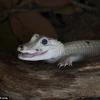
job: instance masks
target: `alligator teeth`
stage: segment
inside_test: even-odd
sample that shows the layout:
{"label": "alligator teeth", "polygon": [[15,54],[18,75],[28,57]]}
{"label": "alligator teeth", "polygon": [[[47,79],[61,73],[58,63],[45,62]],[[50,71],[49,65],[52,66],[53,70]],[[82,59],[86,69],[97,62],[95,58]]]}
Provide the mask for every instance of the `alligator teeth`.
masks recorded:
{"label": "alligator teeth", "polygon": [[28,53],[19,53],[19,56],[24,57],[28,57],[29,58],[33,57],[33,55]]}

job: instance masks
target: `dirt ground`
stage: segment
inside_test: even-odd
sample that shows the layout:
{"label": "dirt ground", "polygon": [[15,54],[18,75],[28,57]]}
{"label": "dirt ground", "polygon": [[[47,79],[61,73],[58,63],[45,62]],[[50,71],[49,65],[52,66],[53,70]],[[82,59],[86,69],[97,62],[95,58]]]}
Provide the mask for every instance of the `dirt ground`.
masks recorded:
{"label": "dirt ground", "polygon": [[[71,67],[67,67],[59,69],[56,63],[54,64],[49,64],[45,62],[31,62],[21,61],[17,59],[16,46],[15,46],[14,50],[15,50],[13,54],[11,50],[10,52],[10,48],[9,45],[7,50],[5,46],[7,43],[5,42],[5,45],[1,46],[3,48],[4,46],[4,50],[1,50],[0,55],[0,96],[9,96],[10,100],[100,100],[100,61],[99,59],[90,61],[77,63],[75,64]],[[79,13],[75,13],[77,14],[66,16],[68,15],[64,15],[59,19],[60,23],[61,24],[57,24],[59,20],[55,21],[52,21],[52,22],[56,29],[58,33],[59,38],[62,42],[73,41],[71,40],[90,39],[100,39],[99,29],[100,25],[100,17],[90,13],[85,12],[81,12]],[[1,36],[3,37],[2,41],[5,41],[6,41],[5,36]],[[12,43],[16,43],[13,38],[14,42]]]}

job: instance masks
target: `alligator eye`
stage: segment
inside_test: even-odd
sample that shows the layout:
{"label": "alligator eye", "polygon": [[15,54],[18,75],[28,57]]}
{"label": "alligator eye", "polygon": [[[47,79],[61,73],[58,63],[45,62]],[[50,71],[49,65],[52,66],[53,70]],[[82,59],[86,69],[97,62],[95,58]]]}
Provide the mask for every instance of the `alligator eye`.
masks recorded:
{"label": "alligator eye", "polygon": [[43,45],[46,45],[48,43],[47,39],[43,39],[42,42]]}

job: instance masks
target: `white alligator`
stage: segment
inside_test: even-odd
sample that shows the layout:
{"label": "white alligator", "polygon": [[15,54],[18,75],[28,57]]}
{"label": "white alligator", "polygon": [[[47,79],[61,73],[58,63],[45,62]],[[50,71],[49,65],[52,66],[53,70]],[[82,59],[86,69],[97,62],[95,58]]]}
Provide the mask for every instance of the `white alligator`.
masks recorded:
{"label": "white alligator", "polygon": [[57,40],[52,38],[44,37],[46,36],[41,36],[38,34],[34,34],[30,40],[29,42],[19,46],[17,50],[19,50],[17,51],[21,53],[18,54],[18,58],[22,60],[31,61],[37,61],[44,60],[48,62],[53,63],[58,61],[59,63],[58,62],[59,67],[65,66],[69,65],[67,66],[72,66],[72,63],[78,61],[85,59],[88,59],[90,57],[99,56],[100,54],[100,40],[82,40],[78,41],[68,42],[64,44]]}

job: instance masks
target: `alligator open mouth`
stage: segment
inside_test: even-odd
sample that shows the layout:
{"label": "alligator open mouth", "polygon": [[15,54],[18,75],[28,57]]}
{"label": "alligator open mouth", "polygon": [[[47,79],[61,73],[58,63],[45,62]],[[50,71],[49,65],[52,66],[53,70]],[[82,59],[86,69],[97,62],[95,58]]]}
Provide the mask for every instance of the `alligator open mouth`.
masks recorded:
{"label": "alligator open mouth", "polygon": [[20,52],[18,56],[25,58],[33,58],[31,57],[42,55],[48,52],[49,51],[43,51],[45,52],[40,52],[30,53],[26,53]]}

